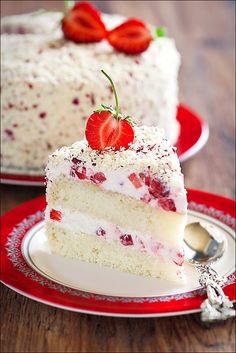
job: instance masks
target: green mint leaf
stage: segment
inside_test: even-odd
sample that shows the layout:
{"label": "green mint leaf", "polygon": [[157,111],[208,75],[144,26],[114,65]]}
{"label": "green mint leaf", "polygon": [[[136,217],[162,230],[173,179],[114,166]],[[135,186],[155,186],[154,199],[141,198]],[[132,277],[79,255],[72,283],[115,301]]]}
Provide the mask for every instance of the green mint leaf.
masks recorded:
{"label": "green mint leaf", "polygon": [[167,28],[163,27],[159,27],[157,28],[156,29],[156,36],[159,37],[167,37]]}

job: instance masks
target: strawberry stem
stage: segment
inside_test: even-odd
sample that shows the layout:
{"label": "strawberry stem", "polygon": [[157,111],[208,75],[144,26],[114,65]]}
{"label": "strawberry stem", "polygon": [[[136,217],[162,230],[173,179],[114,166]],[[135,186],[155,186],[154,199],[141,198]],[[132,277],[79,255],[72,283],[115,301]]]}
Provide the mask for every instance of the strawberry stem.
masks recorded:
{"label": "strawberry stem", "polygon": [[118,97],[116,91],[115,86],[112,80],[108,74],[103,70],[100,71],[107,77],[111,84],[113,92],[115,97],[116,107],[116,118],[118,118],[119,114],[119,110]]}

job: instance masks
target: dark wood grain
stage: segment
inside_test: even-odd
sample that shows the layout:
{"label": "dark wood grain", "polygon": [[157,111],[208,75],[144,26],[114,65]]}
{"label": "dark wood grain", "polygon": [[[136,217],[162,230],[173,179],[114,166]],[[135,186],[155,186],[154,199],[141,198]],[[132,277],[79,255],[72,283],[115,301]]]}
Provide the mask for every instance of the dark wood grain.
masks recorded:
{"label": "dark wood grain", "polygon": [[[209,191],[231,197],[235,195],[234,182],[235,178],[234,169],[235,158],[234,119],[235,114],[234,79],[235,70],[234,61],[234,1],[97,1],[96,3],[101,10],[112,13],[116,12],[128,16],[136,16],[158,25],[166,25],[173,36],[182,55],[182,65],[180,77],[180,100],[190,106],[206,119],[210,126],[210,137],[207,145],[199,154],[183,164],[186,186]],[[53,308],[30,300],[2,286],[1,291],[1,352],[235,352],[235,324],[233,320],[211,325],[201,323],[197,314],[172,318],[138,319],[123,319],[84,315]],[[44,189],[35,187],[5,186],[1,186],[2,198],[1,210],[2,214],[16,205],[44,193]],[[62,9],[62,1],[1,1],[2,15],[31,11],[42,7]]]}

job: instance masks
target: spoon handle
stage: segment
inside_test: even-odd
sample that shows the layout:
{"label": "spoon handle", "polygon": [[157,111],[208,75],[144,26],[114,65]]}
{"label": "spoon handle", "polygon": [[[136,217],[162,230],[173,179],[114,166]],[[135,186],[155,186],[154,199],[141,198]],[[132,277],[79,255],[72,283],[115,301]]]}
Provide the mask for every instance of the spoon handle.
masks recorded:
{"label": "spoon handle", "polygon": [[207,299],[202,303],[201,307],[202,311],[201,315],[202,321],[224,320],[231,317],[235,317],[235,310],[231,308],[233,307],[233,303],[229,299],[224,293],[221,287],[222,287],[228,278],[221,276],[209,265],[203,265],[197,264],[196,268],[199,278],[199,282],[202,286],[206,288],[207,292]]}

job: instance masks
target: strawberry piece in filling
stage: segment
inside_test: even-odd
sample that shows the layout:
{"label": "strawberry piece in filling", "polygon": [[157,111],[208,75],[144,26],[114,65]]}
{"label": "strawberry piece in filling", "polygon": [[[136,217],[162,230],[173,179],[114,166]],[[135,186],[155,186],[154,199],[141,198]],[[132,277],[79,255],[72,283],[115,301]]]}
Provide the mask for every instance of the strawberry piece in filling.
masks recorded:
{"label": "strawberry piece in filling", "polygon": [[139,175],[144,184],[149,187],[151,182],[151,178],[149,174],[145,173],[139,173]]}
{"label": "strawberry piece in filling", "polygon": [[90,178],[92,182],[96,184],[100,184],[104,182],[105,180],[106,182],[106,178],[104,174],[105,173],[99,172],[96,173]]}
{"label": "strawberry piece in filling", "polygon": [[168,193],[168,191],[166,191],[164,185],[157,179],[152,179],[150,183],[149,192],[154,198],[159,198],[161,196],[166,196]]}
{"label": "strawberry piece in filling", "polygon": [[135,187],[136,188],[138,188],[142,187],[142,184],[140,180],[136,174],[134,173],[133,173],[129,175],[128,178],[132,183]]}
{"label": "strawberry piece in filling", "polygon": [[133,245],[133,240],[131,235],[129,234],[123,234],[125,235],[121,235],[120,238],[121,243],[125,246],[128,246]]}
{"label": "strawberry piece in filling", "polygon": [[158,201],[159,206],[165,210],[168,211],[172,211],[176,212],[176,209],[174,201],[172,199],[164,198],[159,198]]}
{"label": "strawberry piece in filling", "polygon": [[83,180],[87,178],[86,172],[86,168],[85,167],[81,167],[83,168],[79,170],[74,167],[72,167],[70,173],[70,174],[72,177],[76,177],[81,180]]}
{"label": "strawberry piece in filling", "polygon": [[51,209],[50,212],[50,219],[52,219],[52,220],[60,222],[62,217],[62,213],[60,211],[53,209]]}
{"label": "strawberry piece in filling", "polygon": [[106,232],[103,228],[99,227],[96,232],[96,235],[101,236],[105,236]]}

